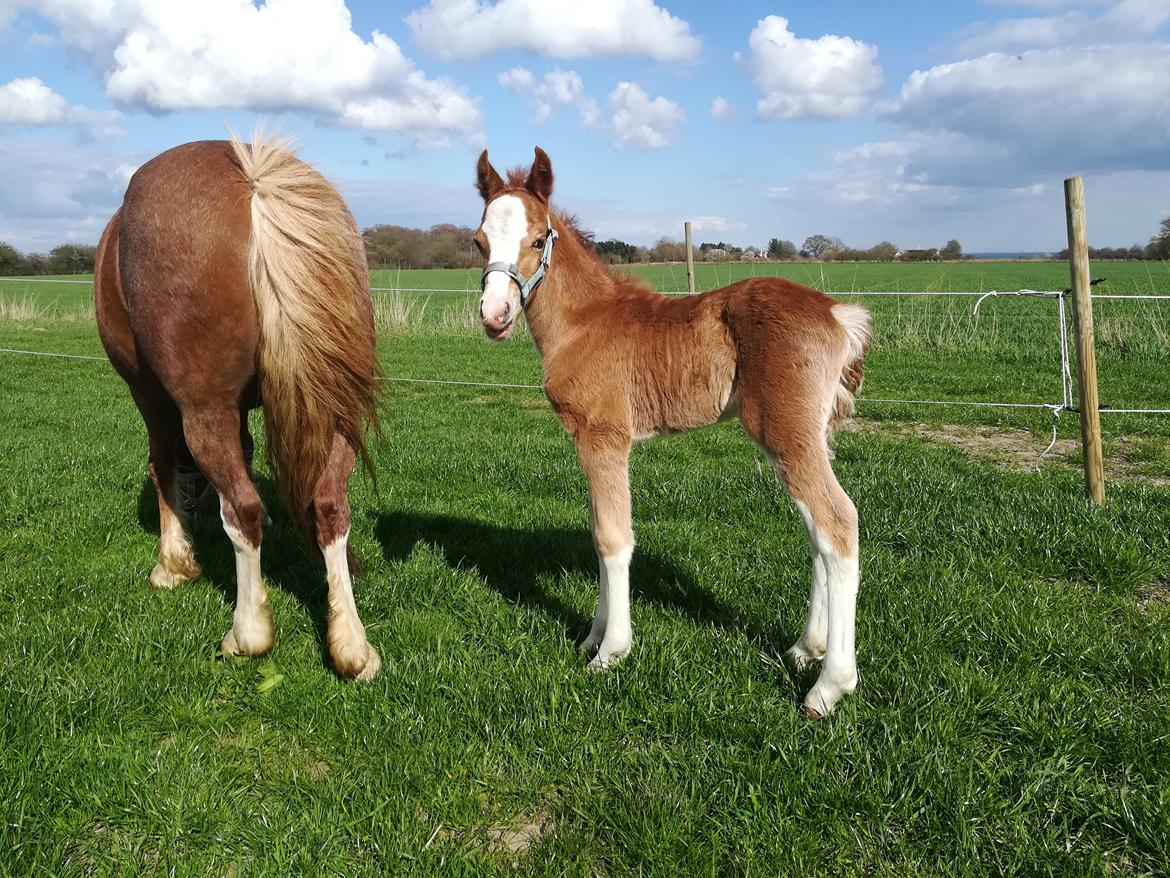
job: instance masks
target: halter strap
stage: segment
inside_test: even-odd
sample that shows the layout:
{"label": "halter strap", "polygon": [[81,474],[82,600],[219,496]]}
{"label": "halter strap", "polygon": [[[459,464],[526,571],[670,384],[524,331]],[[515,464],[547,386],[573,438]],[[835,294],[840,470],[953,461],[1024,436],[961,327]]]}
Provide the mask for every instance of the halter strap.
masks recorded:
{"label": "halter strap", "polygon": [[546,270],[550,266],[554,246],[559,234],[551,227],[551,218],[546,213],[546,234],[544,247],[539,267],[530,278],[526,279],[515,263],[495,262],[488,263],[483,270],[481,281],[482,290],[490,273],[499,272],[506,274],[518,285],[520,293],[520,303],[522,308],[526,307],[530,297],[543,278]]}

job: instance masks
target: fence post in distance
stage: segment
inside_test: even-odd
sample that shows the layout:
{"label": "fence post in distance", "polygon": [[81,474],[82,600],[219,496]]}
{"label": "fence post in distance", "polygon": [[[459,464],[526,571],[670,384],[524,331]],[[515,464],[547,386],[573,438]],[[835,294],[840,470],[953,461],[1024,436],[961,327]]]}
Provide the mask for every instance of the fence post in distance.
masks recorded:
{"label": "fence post in distance", "polygon": [[1077,357],[1082,455],[1087,495],[1094,504],[1103,504],[1105,493],[1094,331],[1083,179],[1078,176],[1064,180],[1072,297]]}
{"label": "fence post in distance", "polygon": [[691,294],[696,293],[695,281],[691,221],[685,221],[684,225],[687,269],[688,285],[688,289]]}

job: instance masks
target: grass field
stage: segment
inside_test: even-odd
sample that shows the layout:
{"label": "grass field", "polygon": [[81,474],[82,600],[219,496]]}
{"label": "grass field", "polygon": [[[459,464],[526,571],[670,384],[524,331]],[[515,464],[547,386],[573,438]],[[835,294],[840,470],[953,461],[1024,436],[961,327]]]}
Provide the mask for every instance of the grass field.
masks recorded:
{"label": "grass field", "polygon": [[[234,561],[213,507],[195,526],[205,576],[170,594],[149,588],[158,517],[145,475],[146,436],[125,388],[105,363],[0,354],[0,795],[0,875],[366,875],[401,874],[708,875],[1165,874],[1170,860],[1170,418],[1106,416],[1109,503],[1093,510],[1082,500],[1073,414],[1062,416],[1056,453],[1040,458],[1052,425],[1046,412],[863,405],[856,428],[839,436],[837,472],[862,514],[861,688],[826,722],[806,722],[795,710],[804,687],[777,662],[803,622],[808,552],[799,518],[734,423],[638,447],[633,458],[635,653],[613,673],[589,677],[573,645],[586,634],[597,586],[583,481],[572,449],[538,391],[392,383],[382,404],[386,435],[374,447],[380,482],[354,479],[352,540],[367,569],[356,599],[385,671],[368,687],[338,682],[321,650],[325,584],[260,471],[261,489],[276,519],[263,548],[278,646],[266,660],[222,660],[214,651],[231,618]],[[1060,400],[1053,302],[999,297],[970,317],[971,300],[871,300],[879,337],[868,361],[865,396],[881,398]],[[389,376],[539,384],[540,367],[527,337],[493,346],[469,322],[467,296],[386,300],[379,353]],[[1118,405],[1170,407],[1170,303],[1098,303],[1102,399]],[[0,322],[0,347],[101,355],[92,320],[81,315],[87,289],[0,283],[0,299],[21,306]],[[953,266],[907,266],[904,274],[865,281],[884,289],[1063,287],[1061,271],[1033,279],[1029,264],[979,265],[983,275],[940,274]],[[1100,269],[1116,292],[1170,292],[1170,283],[1129,264]],[[463,286],[451,275],[402,273],[394,286]]]}

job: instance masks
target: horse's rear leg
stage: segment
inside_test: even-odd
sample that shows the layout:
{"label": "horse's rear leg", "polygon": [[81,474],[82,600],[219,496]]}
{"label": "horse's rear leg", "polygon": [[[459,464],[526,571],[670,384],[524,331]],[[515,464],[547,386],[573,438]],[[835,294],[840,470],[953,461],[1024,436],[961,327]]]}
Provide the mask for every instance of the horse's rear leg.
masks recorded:
{"label": "horse's rear leg", "polygon": [[634,547],[628,468],[630,443],[609,433],[598,435],[582,432],[577,438],[577,451],[588,483],[593,537],[599,564],[600,589],[596,613],[590,633],[581,648],[591,660],[588,666],[591,671],[605,670],[618,662],[628,654],[632,646],[632,632],[629,595],[629,567]]}
{"label": "horse's rear leg", "polygon": [[218,492],[224,528],[234,547],[237,584],[237,596],[232,628],[225,634],[220,649],[226,653],[255,656],[268,652],[274,644],[274,633],[266,586],[261,578],[260,557],[264,512],[260,498],[249,476],[240,439],[241,434],[240,413],[234,408],[208,408],[183,411],[183,431],[194,461]]}
{"label": "horse's rear leg", "polygon": [[181,433],[181,423],[177,409],[172,402],[159,400],[136,390],[133,395],[147,428],[149,440],[148,470],[157,493],[159,513],[159,558],[149,577],[150,584],[156,588],[173,589],[201,574],[186,527],[188,503],[184,493],[184,475],[180,470],[180,448],[185,451]]}
{"label": "horse's rear leg", "polygon": [[805,524],[813,554],[809,612],[804,632],[787,654],[798,665],[824,654],[824,662],[816,682],[804,700],[804,710],[811,716],[824,716],[831,712],[842,697],[854,691],[858,681],[855,652],[855,621],[859,576],[858,520],[855,506],[839,484],[832,470],[827,445],[822,434],[784,443],[784,447],[768,449],[770,457],[795,503]]}
{"label": "horse's rear leg", "polygon": [[325,560],[328,585],[328,645],[336,672],[341,676],[363,681],[373,680],[381,666],[381,660],[376,650],[369,644],[354,599],[349,561],[348,542],[351,517],[347,494],[347,484],[355,463],[355,453],[343,437],[336,433],[329,459],[315,489],[312,514],[319,545]]}

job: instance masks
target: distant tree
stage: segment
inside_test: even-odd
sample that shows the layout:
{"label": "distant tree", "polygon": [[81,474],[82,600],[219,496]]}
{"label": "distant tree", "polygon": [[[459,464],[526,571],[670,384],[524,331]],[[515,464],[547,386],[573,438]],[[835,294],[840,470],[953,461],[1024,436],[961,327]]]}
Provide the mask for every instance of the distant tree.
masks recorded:
{"label": "distant tree", "polygon": [[16,248],[4,242],[0,242],[0,276],[8,276],[20,274],[24,266],[24,257]]}
{"label": "distant tree", "polygon": [[954,239],[950,239],[941,251],[941,258],[948,260],[959,260],[962,256],[962,250],[960,242]]}
{"label": "distant tree", "polygon": [[766,255],[771,259],[791,259],[796,257],[798,252],[796,245],[791,241],[775,238],[771,238],[766,249]]}
{"label": "distant tree", "polygon": [[29,253],[24,256],[22,267],[18,273],[25,275],[41,275],[50,273],[47,260],[45,254],[35,253]]}
{"label": "distant tree", "polygon": [[631,244],[615,239],[598,242],[595,247],[597,254],[602,261],[611,264],[631,263],[637,261],[639,255],[638,248]]}
{"label": "distant tree", "polygon": [[48,262],[49,272],[53,274],[72,274],[91,273],[94,268],[96,252],[96,247],[90,245],[68,244],[61,244],[51,250],[48,256]]}
{"label": "distant tree", "polygon": [[897,247],[892,243],[888,241],[882,241],[867,251],[867,258],[876,261],[892,261],[897,257],[898,251]]}
{"label": "distant tree", "polygon": [[1146,250],[1146,256],[1151,259],[1170,260],[1170,216],[1162,219],[1159,231],[1151,240]]}
{"label": "distant tree", "polygon": [[649,251],[650,262],[680,262],[686,260],[686,246],[683,242],[663,237]]}
{"label": "distant tree", "polygon": [[809,257],[818,261],[824,259],[827,254],[833,250],[835,241],[822,234],[816,234],[806,238],[801,251]]}

